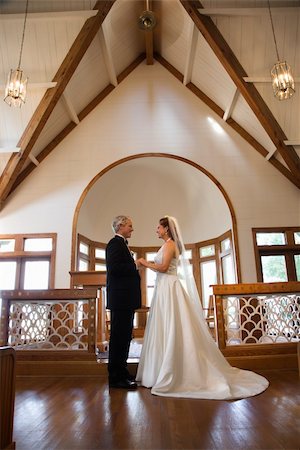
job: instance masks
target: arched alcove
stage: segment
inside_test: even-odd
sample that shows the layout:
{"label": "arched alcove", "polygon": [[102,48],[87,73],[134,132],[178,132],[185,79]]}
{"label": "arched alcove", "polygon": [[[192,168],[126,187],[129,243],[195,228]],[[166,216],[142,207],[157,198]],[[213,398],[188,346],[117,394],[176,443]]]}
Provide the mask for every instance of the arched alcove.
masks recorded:
{"label": "arched alcove", "polygon": [[[237,257],[237,239],[235,216],[230,200],[222,187],[212,175],[196,164],[183,158],[166,154],[144,154],[126,158],[108,167],[96,176],[87,187],[80,198],[74,217],[73,230],[72,270],[75,270],[75,247],[77,232],[92,240],[100,242],[106,242],[112,237],[111,222],[113,217],[119,214],[127,214],[132,217],[134,225],[134,232],[130,241],[131,246],[158,246],[162,243],[158,241],[155,231],[159,218],[167,214],[177,217],[180,224],[185,242],[192,243],[212,239],[231,229],[233,233],[235,253]],[[237,271],[239,279],[239,262],[237,258]]]}

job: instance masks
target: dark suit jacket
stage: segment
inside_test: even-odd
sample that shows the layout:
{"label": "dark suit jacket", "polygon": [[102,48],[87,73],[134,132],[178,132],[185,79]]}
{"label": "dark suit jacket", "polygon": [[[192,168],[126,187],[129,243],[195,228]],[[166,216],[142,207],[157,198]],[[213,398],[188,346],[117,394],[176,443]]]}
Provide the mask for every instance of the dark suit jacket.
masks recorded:
{"label": "dark suit jacket", "polygon": [[116,236],[111,239],[107,245],[106,250],[107,282],[107,308],[112,310],[115,309],[137,309],[141,307],[141,301],[140,278],[138,271],[128,248],[123,238],[119,236]]}

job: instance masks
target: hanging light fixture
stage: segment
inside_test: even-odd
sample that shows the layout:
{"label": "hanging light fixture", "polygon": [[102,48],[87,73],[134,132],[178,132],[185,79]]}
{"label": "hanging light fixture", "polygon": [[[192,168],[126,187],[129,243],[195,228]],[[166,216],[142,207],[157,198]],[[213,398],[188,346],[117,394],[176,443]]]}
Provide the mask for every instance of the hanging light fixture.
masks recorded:
{"label": "hanging light fixture", "polygon": [[10,106],[21,107],[23,103],[25,103],[28,78],[23,78],[23,72],[20,68],[21,64],[23,47],[24,41],[26,24],[28,8],[28,0],[26,0],[26,6],[22,37],[21,44],[18,66],[16,70],[11,69],[8,78],[6,86],[5,93],[4,101]]}
{"label": "hanging light fixture", "polygon": [[273,90],[275,97],[280,100],[289,99],[295,92],[295,85],[293,77],[291,71],[290,67],[286,61],[280,61],[278,49],[275,34],[273,22],[270,5],[270,1],[268,0],[268,6],[271,23],[273,36],[276,50],[277,57],[277,61],[274,65],[271,71],[272,84]]}
{"label": "hanging light fixture", "polygon": [[140,16],[138,20],[138,24],[139,28],[145,31],[152,31],[155,27],[157,22],[154,13],[150,10],[149,5],[149,0],[146,0],[146,11],[143,12]]}

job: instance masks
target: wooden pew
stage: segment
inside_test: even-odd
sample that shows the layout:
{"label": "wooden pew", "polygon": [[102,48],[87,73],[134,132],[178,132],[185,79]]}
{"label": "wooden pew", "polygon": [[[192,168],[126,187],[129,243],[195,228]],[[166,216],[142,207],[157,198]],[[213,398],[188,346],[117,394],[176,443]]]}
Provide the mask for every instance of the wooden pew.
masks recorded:
{"label": "wooden pew", "polygon": [[10,347],[0,347],[0,449],[2,450],[15,449],[15,442],[13,442],[13,423],[14,413],[15,391],[16,365],[15,350]]}

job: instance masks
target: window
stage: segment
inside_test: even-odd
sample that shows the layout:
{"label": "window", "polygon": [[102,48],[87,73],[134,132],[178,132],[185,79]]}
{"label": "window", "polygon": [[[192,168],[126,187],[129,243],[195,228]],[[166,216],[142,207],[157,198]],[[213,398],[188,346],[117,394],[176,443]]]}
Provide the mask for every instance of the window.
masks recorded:
{"label": "window", "polygon": [[236,283],[235,282],[236,278],[235,277],[234,258],[233,260],[232,246],[231,237],[225,237],[225,239],[221,239],[220,242],[220,256],[221,268],[222,280],[224,284]]}
{"label": "window", "polygon": [[0,289],[5,290],[11,290],[15,289],[16,272],[17,268],[17,262],[12,260],[10,261],[6,261],[0,260]]}
{"label": "window", "polygon": [[216,260],[210,260],[205,262],[200,263],[200,271],[202,291],[202,304],[204,311],[205,316],[207,316],[209,305],[209,298],[212,294],[212,290],[210,286],[217,283],[217,275]]}
{"label": "window", "polygon": [[85,237],[80,235],[78,235],[78,239],[77,241],[78,245],[77,252],[77,270],[82,271],[96,270],[91,268],[91,255],[92,251],[91,249],[92,241]]}
{"label": "window", "polygon": [[26,260],[24,264],[24,289],[47,289],[49,286],[49,275],[50,261],[46,259],[44,260],[38,259],[40,260]]}
{"label": "window", "polygon": [[45,289],[54,287],[55,253],[56,251],[56,234],[30,234],[22,235],[22,234],[7,236],[0,236],[0,289]]}
{"label": "window", "polygon": [[[211,284],[233,283],[236,282],[235,266],[231,231],[229,231],[214,239],[207,241],[194,244],[186,244],[186,250],[185,257],[189,259],[193,267],[194,275],[197,287],[199,291],[203,306],[206,310],[209,306],[209,297],[212,293]],[[82,271],[106,271],[105,252],[106,244],[104,243],[93,241],[82,235],[78,234],[77,245],[77,270]],[[156,272],[150,269],[141,272],[141,281],[142,303],[145,307],[151,305],[156,277]],[[143,256],[148,261],[153,261],[159,247],[131,247],[132,255],[135,260]]]}
{"label": "window", "polygon": [[215,245],[213,244],[203,247],[200,247],[200,257],[204,257],[213,256],[215,255]]}
{"label": "window", "polygon": [[300,228],[288,227],[286,228],[271,228],[253,229],[253,235],[258,281],[269,282],[277,282],[300,281]]}
{"label": "window", "polygon": [[96,248],[95,251],[95,258],[99,258],[104,260],[105,258],[105,249],[103,248]]}
{"label": "window", "polygon": [[91,240],[86,237],[82,235],[78,234],[77,245],[77,270],[82,271],[106,271],[105,252],[106,244],[98,242]]}
{"label": "window", "polygon": [[10,252],[14,251],[15,243],[15,239],[0,239],[0,252]]}
{"label": "window", "polygon": [[261,246],[284,245],[286,244],[285,233],[279,232],[281,233],[271,232],[257,232],[256,235],[256,239],[257,245]]}
{"label": "window", "polygon": [[261,263],[263,278],[263,282],[287,282],[288,280],[286,264],[284,255],[261,255]]}
{"label": "window", "polygon": [[205,314],[207,313],[209,306],[209,296],[212,295],[212,289],[210,286],[214,284],[221,284],[236,283],[236,278],[234,258],[231,230],[212,240],[197,243],[196,246],[199,250],[198,254],[200,262],[200,274],[201,298]]}
{"label": "window", "polygon": [[53,241],[52,243],[52,238],[25,238],[24,241],[24,251],[51,251],[52,249]]}
{"label": "window", "polygon": [[[54,287],[55,265],[56,239],[56,234],[30,234],[22,235],[22,234],[7,236],[0,236],[0,290],[5,290],[24,289],[28,290],[32,289],[46,289]],[[1,316],[2,302],[0,298],[0,318]]]}

